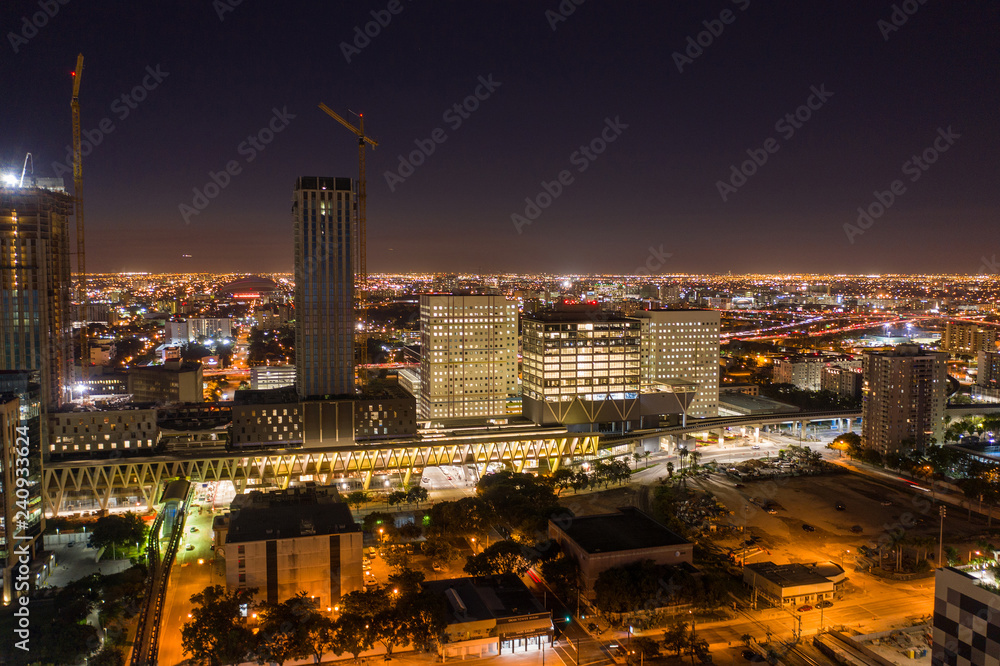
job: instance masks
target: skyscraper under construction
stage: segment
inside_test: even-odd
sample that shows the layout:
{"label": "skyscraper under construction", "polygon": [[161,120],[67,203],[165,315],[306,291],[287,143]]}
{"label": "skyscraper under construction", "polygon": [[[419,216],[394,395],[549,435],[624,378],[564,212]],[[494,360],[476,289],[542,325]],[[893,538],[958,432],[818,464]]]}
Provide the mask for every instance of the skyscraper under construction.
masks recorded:
{"label": "skyscraper under construction", "polygon": [[31,184],[0,184],[0,370],[18,370],[36,373],[40,384],[40,398],[45,409],[57,409],[64,401],[71,378],[72,362],[70,291],[71,284],[69,220],[74,211],[73,198],[64,192],[61,179],[39,179]]}

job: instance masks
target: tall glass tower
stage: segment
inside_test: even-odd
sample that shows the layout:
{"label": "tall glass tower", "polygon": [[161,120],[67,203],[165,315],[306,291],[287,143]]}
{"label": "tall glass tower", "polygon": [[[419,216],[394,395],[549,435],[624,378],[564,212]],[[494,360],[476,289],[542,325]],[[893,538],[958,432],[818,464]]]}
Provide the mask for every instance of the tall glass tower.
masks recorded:
{"label": "tall glass tower", "polygon": [[72,368],[72,351],[70,313],[70,284],[69,219],[74,210],[73,199],[63,191],[61,179],[38,179],[37,186],[0,185],[0,370],[25,370],[37,374],[40,384],[42,405],[48,410],[59,408],[66,396]]}
{"label": "tall glass tower", "polygon": [[357,209],[354,182],[349,178],[319,177],[300,177],[296,183],[293,195],[295,277],[296,389],[301,397],[354,394],[354,252]]}

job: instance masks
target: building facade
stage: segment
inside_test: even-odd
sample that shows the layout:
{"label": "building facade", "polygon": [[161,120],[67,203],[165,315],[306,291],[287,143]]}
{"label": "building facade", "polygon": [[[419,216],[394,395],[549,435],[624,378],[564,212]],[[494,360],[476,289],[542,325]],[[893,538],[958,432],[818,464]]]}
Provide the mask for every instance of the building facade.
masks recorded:
{"label": "building facade", "polygon": [[288,386],[295,386],[296,382],[296,368],[293,366],[255,366],[250,369],[251,379],[251,388],[255,390],[265,390],[285,387]]}
{"label": "building facade", "polygon": [[825,367],[825,360],[821,357],[797,357],[786,359],[777,359],[774,364],[773,377],[773,383],[791,384],[803,390],[816,391],[821,390],[823,368]]}
{"label": "building facade", "polygon": [[164,404],[171,403],[190,403],[203,401],[203,374],[201,362],[169,362],[162,365],[133,367],[128,370],[128,391],[135,402],[148,402]]}
{"label": "building facade", "polygon": [[232,330],[232,320],[228,318],[189,318],[184,320],[170,321],[166,322],[165,331],[165,338],[167,343],[185,343],[205,338],[216,339],[233,337]]}
{"label": "building facade", "polygon": [[941,349],[952,353],[973,354],[984,351],[997,351],[998,331],[994,328],[982,328],[974,324],[963,324],[951,322],[947,322],[941,345]]}
{"label": "building facade", "polygon": [[280,603],[302,592],[316,599],[320,608],[332,607],[347,593],[363,589],[362,560],[363,533],[353,519],[349,508],[341,502],[335,490],[328,487],[296,487],[284,491],[252,492],[234,499],[228,520],[215,528],[226,566],[226,585],[230,590],[256,588],[256,598],[271,603]]}
{"label": "building facade", "polygon": [[863,369],[861,361],[851,365],[841,364],[833,364],[822,368],[820,389],[829,391],[845,397],[860,398],[862,394],[863,380]]}
{"label": "building facade", "polygon": [[991,589],[981,586],[985,582],[995,585],[995,580],[984,581],[984,571],[964,571],[950,566],[936,570],[933,622],[933,638],[931,660],[932,666],[1000,666],[1000,597],[995,588]]}
{"label": "building facade", "polygon": [[39,373],[42,403],[48,409],[58,409],[67,398],[72,369],[71,323],[74,318],[70,308],[70,239],[69,220],[74,211],[73,199],[63,191],[60,180],[51,189],[42,187],[17,187],[0,183],[0,370],[27,370]]}
{"label": "building facade", "polygon": [[676,534],[635,507],[623,507],[615,513],[573,517],[565,521],[550,520],[548,526],[548,537],[559,543],[565,555],[575,559],[579,566],[584,592],[589,595],[593,593],[593,586],[600,574],[607,569],[645,560],[650,560],[659,565],[692,565],[694,544]]}
{"label": "building facade", "polygon": [[508,415],[517,394],[517,335],[518,313],[516,304],[499,295],[471,295],[435,294],[420,296],[420,311],[422,350],[418,410],[421,419],[482,418]]}
{"label": "building facade", "polygon": [[947,353],[926,351],[914,344],[901,344],[888,351],[865,353],[863,366],[862,444],[883,454],[914,448],[921,449],[927,446],[932,438],[939,442],[943,441],[946,388],[946,373]]}
{"label": "building facade", "polygon": [[681,380],[697,384],[697,391],[692,402],[688,408],[687,415],[697,417],[718,417],[719,399],[719,385],[720,315],[717,311],[705,310],[651,310],[635,314],[641,323],[641,379],[646,382],[663,382],[671,380]]}
{"label": "building facade", "polygon": [[39,562],[42,541],[41,537],[45,526],[41,494],[42,462],[39,420],[40,400],[36,390],[27,392],[0,393],[0,563],[3,579],[3,604],[8,605],[17,597],[33,593],[37,585],[44,577],[44,564]]}
{"label": "building facade", "polygon": [[48,455],[53,458],[87,457],[115,451],[124,453],[151,451],[159,441],[159,430],[156,410],[151,407],[145,408],[136,406],[128,409],[104,410],[66,410],[48,413]]}
{"label": "building facade", "polygon": [[[522,395],[524,415],[539,424],[566,423],[570,421],[597,422],[604,419],[599,412],[610,401],[634,401],[638,399],[640,384],[640,322],[636,320],[609,313],[595,311],[590,313],[576,312],[543,312],[522,317]],[[583,417],[573,417],[571,411],[583,411]]]}
{"label": "building facade", "polygon": [[356,202],[353,182],[350,178],[302,177],[297,180],[293,195],[295,296],[296,387],[300,396],[348,395],[354,393],[354,347],[355,325],[354,306]]}

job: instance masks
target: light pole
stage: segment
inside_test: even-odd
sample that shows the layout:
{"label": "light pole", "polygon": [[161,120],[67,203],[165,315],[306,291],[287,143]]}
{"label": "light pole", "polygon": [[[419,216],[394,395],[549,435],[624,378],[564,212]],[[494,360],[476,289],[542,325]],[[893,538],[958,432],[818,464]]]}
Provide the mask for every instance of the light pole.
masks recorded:
{"label": "light pole", "polygon": [[940,519],[941,519],[940,524],[939,547],[938,556],[938,564],[940,568],[942,560],[943,542],[943,529],[944,519],[946,515],[946,508],[943,504],[939,507]]}

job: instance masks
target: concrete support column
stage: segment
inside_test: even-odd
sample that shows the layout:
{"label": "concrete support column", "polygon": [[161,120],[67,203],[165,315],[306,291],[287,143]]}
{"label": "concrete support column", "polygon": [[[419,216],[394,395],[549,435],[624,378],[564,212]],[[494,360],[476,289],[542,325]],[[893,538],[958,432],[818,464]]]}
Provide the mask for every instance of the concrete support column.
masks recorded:
{"label": "concrete support column", "polygon": [[760,426],[755,426],[754,429],[754,433],[753,440],[756,444],[760,442]]}

